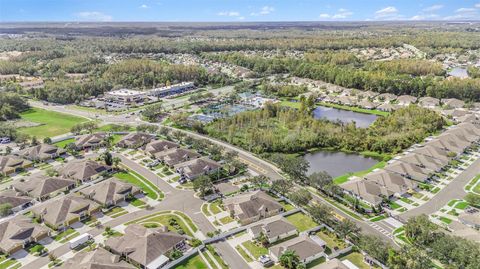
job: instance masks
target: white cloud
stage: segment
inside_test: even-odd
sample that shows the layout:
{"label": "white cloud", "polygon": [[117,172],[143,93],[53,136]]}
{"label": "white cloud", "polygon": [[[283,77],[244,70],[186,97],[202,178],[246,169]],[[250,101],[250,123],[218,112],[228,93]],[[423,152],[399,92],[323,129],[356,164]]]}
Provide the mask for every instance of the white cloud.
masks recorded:
{"label": "white cloud", "polygon": [[480,8],[480,3],[478,3],[476,4],[475,5],[476,8]]}
{"label": "white cloud", "polygon": [[476,9],[474,8],[460,8],[456,10],[455,9],[455,13],[469,13],[476,12]]}
{"label": "white cloud", "polygon": [[249,15],[254,16],[267,15],[275,11],[275,8],[270,6],[265,6],[263,7],[262,7],[260,11],[256,12],[253,12]]}
{"label": "white cloud", "polygon": [[411,20],[427,20],[436,19],[440,17],[436,14],[418,14],[420,15],[416,15],[408,19]]}
{"label": "white cloud", "polygon": [[142,4],[139,8],[145,9],[149,8],[146,4]]}
{"label": "white cloud", "polygon": [[435,11],[442,9],[444,6],[445,5],[437,4],[435,5],[433,5],[425,8],[422,10],[428,12]]}
{"label": "white cloud", "polygon": [[475,8],[467,8],[463,7],[465,8],[460,8],[456,10],[454,15],[444,17],[443,19],[446,20],[476,20],[480,19],[480,17],[479,10]]}
{"label": "white cloud", "polygon": [[340,8],[336,13],[332,15],[325,13],[320,14],[319,17],[322,19],[345,19],[350,16],[354,13],[344,8]]}
{"label": "white cloud", "polygon": [[239,17],[240,15],[240,13],[236,11],[224,11],[217,13],[218,16],[222,16],[235,17]]}
{"label": "white cloud", "polygon": [[393,20],[402,19],[405,17],[402,15],[398,14],[398,10],[397,8],[393,6],[391,6],[375,11],[375,19],[388,20]]}
{"label": "white cloud", "polygon": [[80,12],[76,13],[76,17],[80,19],[80,20],[89,21],[112,21],[113,17],[110,15],[108,15],[98,11],[82,11],[84,12]]}

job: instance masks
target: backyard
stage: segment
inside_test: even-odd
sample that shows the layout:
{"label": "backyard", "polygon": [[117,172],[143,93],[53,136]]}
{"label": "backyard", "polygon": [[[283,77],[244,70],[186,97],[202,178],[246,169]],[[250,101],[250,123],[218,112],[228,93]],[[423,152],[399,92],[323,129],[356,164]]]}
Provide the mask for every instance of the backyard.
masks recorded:
{"label": "backyard", "polygon": [[302,213],[296,213],[286,217],[287,220],[296,227],[297,227],[298,231],[301,232],[311,229],[319,225],[317,223],[313,221],[313,219],[306,215]]}
{"label": "backyard", "polygon": [[155,200],[159,200],[163,199],[164,195],[162,191],[156,186],[142,176],[135,172],[130,170],[129,170],[125,172],[124,171],[115,173],[113,176],[123,181],[128,182],[135,185],[139,187],[146,193],[147,197],[148,197]]}
{"label": "backyard", "polygon": [[39,126],[19,128],[20,132],[39,138],[50,137],[56,136],[70,132],[70,129],[76,124],[88,121],[86,118],[79,117],[67,114],[60,113],[36,108],[32,108],[25,112],[21,113],[21,118],[24,120],[41,124]]}

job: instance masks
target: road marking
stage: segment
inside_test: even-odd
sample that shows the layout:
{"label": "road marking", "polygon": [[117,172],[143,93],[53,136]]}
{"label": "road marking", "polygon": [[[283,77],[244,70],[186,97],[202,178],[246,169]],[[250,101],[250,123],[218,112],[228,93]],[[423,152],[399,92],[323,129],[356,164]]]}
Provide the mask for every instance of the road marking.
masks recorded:
{"label": "road marking", "polygon": [[192,214],[202,214],[202,212],[200,211],[196,212]]}

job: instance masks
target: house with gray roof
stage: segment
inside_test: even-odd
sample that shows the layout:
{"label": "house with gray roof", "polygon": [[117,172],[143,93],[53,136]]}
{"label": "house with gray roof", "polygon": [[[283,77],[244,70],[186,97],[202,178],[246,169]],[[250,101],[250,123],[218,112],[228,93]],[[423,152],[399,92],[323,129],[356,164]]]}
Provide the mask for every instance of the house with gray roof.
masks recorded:
{"label": "house with gray roof", "polygon": [[176,143],[170,141],[164,140],[155,140],[145,145],[144,151],[148,153],[152,156],[159,152],[170,150],[175,148],[179,148],[181,146]]}
{"label": "house with gray roof", "polygon": [[418,100],[419,107],[420,106],[426,108],[432,108],[436,107],[440,105],[440,100],[436,98],[430,97],[420,97]]}
{"label": "house with gray roof", "polygon": [[129,183],[123,182],[117,179],[113,178],[108,179],[94,185],[90,186],[79,191],[83,195],[88,198],[91,199],[105,207],[116,205],[126,200],[130,196],[134,196],[143,192],[141,189]]}
{"label": "house with gray roof", "polygon": [[458,220],[462,223],[473,228],[478,229],[480,228],[480,212],[479,210],[475,210],[471,212],[464,211],[466,212],[462,212],[458,217]]}
{"label": "house with gray roof", "polygon": [[19,193],[12,190],[3,190],[5,191],[0,192],[0,204],[10,204],[12,213],[13,212],[17,212],[22,210],[32,205],[34,199],[30,197],[22,195]]}
{"label": "house with gray roof", "polygon": [[184,251],[187,246],[185,237],[176,233],[168,232],[164,227],[160,228],[145,228],[144,226],[137,224],[132,224],[127,226],[123,236],[110,238],[105,241],[105,247],[112,252],[122,256],[129,262],[141,268],[160,268],[169,262],[170,253],[175,250]]}
{"label": "house with gray roof", "polygon": [[124,148],[129,148],[136,149],[142,147],[147,144],[155,138],[154,136],[146,133],[138,132],[133,132],[135,133],[130,133],[124,136],[117,144],[117,146]]}
{"label": "house with gray roof", "polygon": [[449,156],[450,154],[449,153],[450,151],[431,145],[425,145],[423,146],[418,148],[412,151],[412,153],[423,155],[436,159],[442,162],[443,163],[448,164],[451,159],[453,159],[453,157]]}
{"label": "house with gray roof", "polygon": [[441,101],[444,106],[451,108],[461,108],[465,106],[465,102],[461,100],[454,98],[449,98],[445,99],[442,99]]}
{"label": "house with gray roof", "polygon": [[259,238],[263,234],[267,239],[270,244],[274,243],[285,238],[299,234],[296,227],[289,222],[285,218],[281,218],[267,223],[263,223],[258,225],[252,226],[248,228],[248,233],[254,238]]}
{"label": "house with gray roof", "polygon": [[413,104],[417,101],[417,97],[416,97],[409,95],[400,95],[396,100],[398,105],[403,106],[410,106],[408,105]]}
{"label": "house with gray roof", "polygon": [[325,255],[324,252],[324,247],[320,245],[309,237],[308,235],[300,235],[300,236],[290,240],[284,242],[274,246],[269,249],[269,253],[273,261],[278,262],[281,256],[284,252],[288,250],[293,251],[297,254],[301,263],[306,264],[321,257]]}
{"label": "house with gray roof", "polygon": [[13,154],[31,161],[46,161],[54,159],[66,153],[66,150],[53,145],[45,144],[38,144],[40,145],[33,146],[19,151]]}
{"label": "house with gray roof", "polygon": [[225,208],[229,211],[230,215],[244,225],[260,220],[260,219],[269,217],[277,214],[283,211],[283,206],[272,197],[263,191],[258,191],[250,192],[241,194],[231,197],[224,199],[223,203]]}
{"label": "house with gray roof", "polygon": [[12,188],[23,195],[32,197],[40,201],[46,200],[59,194],[59,193],[66,192],[74,188],[76,184],[76,181],[68,179],[39,175],[33,177],[27,178],[25,181],[16,183],[12,185]]}
{"label": "house with gray roof", "polygon": [[373,109],[377,106],[376,104],[372,102],[367,99],[366,99],[359,101],[357,104],[357,106],[362,108],[369,109]]}
{"label": "house with gray roof", "polygon": [[172,148],[172,149],[164,151],[159,152],[155,154],[154,155],[156,159],[165,164],[171,167],[173,167],[178,164],[192,160],[201,157],[199,153],[189,150],[181,148]]}
{"label": "house with gray roof", "polygon": [[48,201],[32,209],[32,213],[39,218],[48,226],[53,229],[58,230],[67,229],[72,224],[82,220],[90,216],[101,209],[100,205],[92,201],[76,195],[74,193],[59,199]]}
{"label": "house with gray roof", "polygon": [[339,186],[347,193],[357,198],[361,199],[371,205],[374,206],[381,204],[384,199],[388,199],[392,197],[395,193],[391,191],[384,186],[378,184],[374,182],[360,178],[355,178],[344,183]]}
{"label": "house with gray roof", "polygon": [[454,157],[460,153],[464,152],[463,151],[463,149],[459,147],[454,144],[452,144],[448,141],[444,140],[441,140],[437,138],[434,139],[426,143],[425,142],[425,146],[429,146],[436,147],[444,151],[448,152],[448,156],[453,156]]}
{"label": "house with gray roof", "polygon": [[372,99],[380,94],[377,93],[372,91],[362,91],[358,93],[358,96],[362,98],[368,99]]}
{"label": "house with gray roof", "polygon": [[191,181],[198,177],[202,175],[209,175],[218,172],[222,166],[218,163],[210,159],[205,157],[206,158],[202,158],[196,159],[178,164],[174,166],[175,171],[181,175],[181,177]]}
{"label": "house with gray roof", "polygon": [[392,192],[399,196],[403,195],[409,191],[414,190],[418,188],[418,183],[414,181],[405,178],[398,174],[384,170],[380,170],[378,171],[372,172],[366,175],[364,178],[369,181],[374,182],[384,187],[391,192]]}
{"label": "house with gray roof", "polygon": [[58,269],[135,269],[136,267],[122,260],[120,256],[111,253],[103,248],[99,247],[93,251],[81,251],[77,252],[74,256],[66,260]]}
{"label": "house with gray roof", "polygon": [[74,143],[76,148],[79,150],[91,148],[97,148],[105,145],[106,143],[105,138],[107,137],[106,133],[100,132],[97,133],[87,134],[76,137],[76,138]]}
{"label": "house with gray roof", "polygon": [[80,159],[78,160],[74,160],[69,162],[65,165],[59,169],[59,174],[65,178],[72,179],[81,182],[89,181],[101,175],[102,174],[110,172],[112,169],[110,166],[104,165],[92,160],[84,159]]}
{"label": "house with gray roof", "polygon": [[5,176],[13,174],[27,169],[33,167],[33,163],[30,161],[16,156],[10,155],[1,155],[0,158],[0,172]]}
{"label": "house with gray roof", "polygon": [[389,103],[385,103],[380,105],[375,108],[381,111],[390,112],[391,112],[399,108],[399,106],[394,104]]}
{"label": "house with gray roof", "polygon": [[436,138],[436,139],[441,141],[446,147],[448,149],[458,154],[463,153],[471,144],[470,142],[466,141],[464,137],[461,139],[455,135],[447,132],[444,132]]}
{"label": "house with gray roof", "polygon": [[322,263],[311,268],[314,269],[350,269],[349,267],[345,265],[342,261],[336,258],[332,259],[327,261],[328,262]]}
{"label": "house with gray roof", "polygon": [[49,229],[33,222],[30,218],[21,215],[0,223],[0,252],[10,255],[26,247],[31,243],[37,242],[51,235]]}
{"label": "house with gray roof", "polygon": [[394,161],[394,162],[384,167],[385,170],[388,171],[396,173],[408,179],[415,180],[421,182],[427,180],[430,176],[431,171],[428,170],[412,164],[399,161]]}
{"label": "house with gray roof", "polygon": [[389,103],[396,100],[397,98],[398,97],[394,94],[388,93],[383,93],[376,96],[374,101],[380,103]]}
{"label": "house with gray roof", "polygon": [[431,157],[426,155],[415,153],[409,153],[397,159],[399,161],[407,163],[418,166],[421,168],[427,169],[434,172],[440,172],[444,166],[448,165],[448,161],[444,161],[437,159]]}

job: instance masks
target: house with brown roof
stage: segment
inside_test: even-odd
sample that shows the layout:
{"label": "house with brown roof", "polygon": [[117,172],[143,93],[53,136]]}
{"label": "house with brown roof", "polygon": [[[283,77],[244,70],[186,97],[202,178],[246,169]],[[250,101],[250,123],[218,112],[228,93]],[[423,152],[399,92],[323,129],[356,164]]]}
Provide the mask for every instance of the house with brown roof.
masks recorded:
{"label": "house with brown roof", "polygon": [[351,97],[347,96],[339,96],[334,99],[333,103],[340,104],[344,105],[351,106],[355,105],[355,99]]}
{"label": "house with brown roof", "polygon": [[444,132],[444,134],[453,134],[459,141],[463,141],[468,142],[471,146],[471,144],[479,141],[480,140],[480,136],[472,129],[465,125],[461,125],[463,126],[456,126],[453,128],[451,128]]}
{"label": "house with brown roof", "polygon": [[223,203],[225,208],[229,211],[230,215],[244,225],[260,220],[260,219],[269,217],[277,214],[283,211],[283,206],[272,197],[263,191],[255,191],[237,195],[229,198],[224,199]]}
{"label": "house with brown roof", "polygon": [[473,228],[478,229],[480,228],[480,211],[476,210],[475,211],[469,212],[466,211],[461,213],[458,217],[458,220],[462,223]]}
{"label": "house with brown roof", "polygon": [[454,157],[463,151],[462,149],[453,145],[447,141],[438,139],[437,138],[425,143],[425,146],[429,146],[436,147],[448,153],[448,156],[453,156]]}
{"label": "house with brown roof", "polygon": [[148,153],[152,156],[155,156],[156,153],[173,149],[181,147],[180,146],[180,145],[176,143],[170,141],[164,140],[154,140],[146,145],[144,149],[144,151]]}
{"label": "house with brown roof", "polygon": [[94,185],[90,186],[79,191],[83,195],[88,198],[93,200],[98,203],[106,207],[117,205],[122,202],[126,200],[130,196],[134,196],[143,192],[141,189],[129,183],[123,182],[117,179],[113,178],[108,179]]}
{"label": "house with brown roof", "polygon": [[155,153],[154,155],[156,159],[165,164],[169,166],[173,167],[178,164],[192,160],[201,157],[199,153],[189,150],[181,148],[172,148],[172,149],[160,152]]}
{"label": "house with brown roof", "polygon": [[380,94],[377,93],[372,91],[362,91],[358,93],[358,96],[362,98],[371,99],[372,99]]}
{"label": "house with brown roof", "polygon": [[276,220],[267,223],[263,223],[258,225],[252,226],[248,228],[248,233],[254,238],[259,238],[263,234],[267,239],[270,244],[274,243],[278,241],[298,234],[296,227],[287,221],[283,218]]}
{"label": "house with brown roof", "polygon": [[106,143],[105,139],[107,136],[105,133],[101,132],[97,133],[95,133],[82,135],[77,137],[76,138],[74,143],[76,148],[79,150],[91,148],[97,148],[106,145]]}
{"label": "house with brown roof", "polygon": [[366,99],[359,101],[357,104],[357,106],[362,108],[369,109],[373,109],[377,106],[376,104],[372,102],[367,99]]}
{"label": "house with brown roof", "polygon": [[57,200],[50,200],[32,209],[32,213],[39,218],[48,226],[55,230],[60,230],[68,228],[72,224],[82,220],[90,216],[101,209],[100,205],[92,201],[76,195],[70,194],[72,195],[65,196]]}
{"label": "house with brown roof", "polygon": [[122,260],[120,256],[111,253],[103,248],[100,247],[93,251],[80,251],[71,258],[65,261],[58,269],[135,269],[136,267]]}
{"label": "house with brown roof", "polygon": [[416,97],[409,95],[400,95],[396,100],[398,105],[403,106],[410,106],[408,105],[413,104],[417,101],[417,97]]}
{"label": "house with brown roof", "polygon": [[274,262],[278,262],[281,256],[284,252],[288,250],[293,251],[297,254],[301,263],[306,264],[323,256],[325,256],[324,251],[324,247],[320,245],[309,237],[308,235],[300,235],[300,236],[284,242],[274,246],[269,249],[269,254]]}
{"label": "house with brown roof", "polygon": [[176,233],[166,231],[166,228],[145,228],[144,226],[137,224],[131,224],[125,230],[123,236],[109,238],[105,243],[105,247],[112,252],[122,256],[129,262],[141,268],[160,268],[169,262],[170,253],[175,250],[184,251],[186,248],[186,238],[183,236]]}
{"label": "house with brown roof", "polygon": [[449,98],[445,99],[442,99],[441,101],[444,106],[451,108],[461,108],[465,106],[465,102],[461,100],[454,98]]}
{"label": "house with brown roof", "polygon": [[31,161],[46,161],[57,158],[58,157],[66,153],[66,150],[64,149],[59,148],[53,145],[45,144],[38,144],[40,145],[33,146],[19,151],[13,154]]}
{"label": "house with brown roof", "polygon": [[399,106],[394,104],[389,103],[385,103],[380,105],[375,109],[381,110],[379,111],[391,112],[399,108]]}
{"label": "house with brown roof", "polygon": [[419,107],[420,106],[426,108],[432,108],[436,107],[440,105],[440,100],[436,98],[430,97],[420,97],[418,100]]}
{"label": "house with brown roof", "polygon": [[347,193],[357,198],[361,199],[371,205],[376,206],[380,204],[384,199],[388,199],[392,197],[395,193],[385,187],[378,184],[374,182],[359,178],[355,178],[344,183],[339,186]]}
{"label": "house with brown roof", "polygon": [[394,94],[388,93],[383,93],[376,96],[374,101],[380,103],[389,103],[396,100],[397,98],[398,97]]}
{"label": "house with brown roof", "polygon": [[4,222],[0,223],[0,252],[10,255],[24,248],[32,243],[37,242],[51,235],[49,229],[33,222],[30,218],[21,215]]}
{"label": "house with brown roof", "polygon": [[342,261],[336,258],[335,258],[323,263],[322,263],[313,267],[312,269],[351,269],[345,265]]}
{"label": "house with brown roof", "polygon": [[449,156],[449,151],[447,150],[436,147],[429,145],[425,145],[423,146],[418,148],[412,151],[412,153],[423,155],[436,159],[446,164],[453,158]]}
{"label": "house with brown roof", "polygon": [[104,165],[92,160],[84,159],[74,160],[69,162],[65,165],[59,169],[59,174],[65,178],[72,179],[81,182],[89,181],[105,173],[109,172],[113,169],[109,166]]}
{"label": "house with brown roof", "polygon": [[25,196],[12,190],[6,190],[1,192],[0,193],[0,204],[10,204],[12,213],[13,212],[17,212],[22,210],[32,205],[34,199],[30,197]]}
{"label": "house with brown roof", "polygon": [[438,136],[435,140],[437,140],[441,142],[441,143],[445,148],[458,154],[463,153],[470,145],[471,144],[467,141],[459,139],[455,135],[447,133],[442,133],[442,134]]}
{"label": "house with brown roof", "polygon": [[191,181],[198,177],[202,175],[207,175],[212,174],[220,170],[222,166],[218,163],[208,158],[200,158],[178,164],[174,166],[176,172],[180,174],[182,178],[184,178]]}
{"label": "house with brown roof", "polygon": [[448,165],[448,160],[447,162],[437,159],[433,158],[429,156],[415,153],[409,153],[397,159],[399,161],[407,163],[418,166],[425,169],[435,172],[440,172],[444,166]]}
{"label": "house with brown roof", "polygon": [[384,170],[380,170],[378,171],[372,172],[366,175],[364,178],[369,181],[374,182],[384,187],[391,192],[392,192],[399,196],[403,195],[409,191],[414,190],[418,188],[418,183],[414,181],[405,178],[398,174]]}
{"label": "house with brown roof", "polygon": [[394,161],[394,162],[384,167],[385,170],[388,171],[396,173],[408,179],[415,180],[421,182],[427,180],[430,176],[431,171],[428,170],[412,164],[398,161]]}
{"label": "house with brown roof", "polygon": [[59,194],[59,193],[66,192],[74,188],[77,183],[73,180],[66,179],[55,177],[50,177],[41,175],[28,178],[25,181],[16,183],[12,185],[12,188],[23,195],[32,197],[40,201],[46,200]]}
{"label": "house with brown roof", "polygon": [[33,164],[31,161],[17,157],[18,156],[8,155],[3,155],[1,156],[0,157],[0,172],[4,175],[10,175],[15,173],[20,172],[33,166]]}
{"label": "house with brown roof", "polygon": [[138,132],[134,132],[136,133],[130,133],[123,137],[117,144],[117,146],[124,148],[130,148],[134,149],[142,147],[147,144],[154,139],[154,136],[146,133]]}

